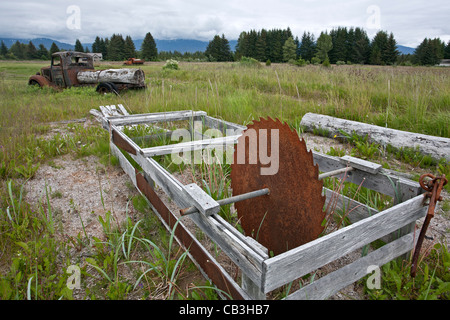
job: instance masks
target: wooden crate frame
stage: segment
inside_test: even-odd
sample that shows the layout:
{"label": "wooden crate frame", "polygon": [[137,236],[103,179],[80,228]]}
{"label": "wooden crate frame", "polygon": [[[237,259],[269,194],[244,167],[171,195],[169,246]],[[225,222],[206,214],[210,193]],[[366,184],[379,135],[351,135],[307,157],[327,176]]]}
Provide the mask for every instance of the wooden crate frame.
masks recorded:
{"label": "wooden crate frame", "polygon": [[[186,251],[204,276],[234,299],[264,299],[267,293],[293,281],[378,239],[382,239],[388,243],[378,249],[290,294],[285,299],[326,299],[345,287],[367,275],[369,266],[376,265],[380,267],[395,258],[411,252],[415,245],[415,222],[425,216],[428,205],[424,203],[423,190],[418,183],[399,176],[392,171],[380,168],[371,173],[354,166],[352,171],[346,173],[346,181],[360,185],[364,180],[364,187],[395,198],[395,206],[380,212],[368,206],[324,188],[327,203],[334,197],[338,197],[337,207],[346,207],[350,211],[349,218],[352,224],[274,257],[269,257],[265,248],[251,238],[244,235],[217,214],[196,213],[180,219],[166,206],[154,190],[158,185],[165,193],[180,209],[195,206],[202,212],[202,200],[176,179],[151,156],[158,154],[169,154],[180,145],[142,149],[122,131],[123,126],[181,120],[189,120],[191,131],[194,121],[201,121],[209,127],[225,131],[226,127],[235,130],[236,135],[215,140],[216,144],[235,142],[238,136],[246,127],[209,116],[203,111],[182,111],[129,115],[125,112],[121,115],[115,111],[115,106],[100,107],[104,114],[100,116],[104,128],[109,130],[111,139],[111,151],[119,160],[121,166],[136,187],[149,201],[152,208],[169,231],[179,219],[174,235],[177,241]],[[239,268],[242,273],[242,286],[238,285],[183,224],[183,219],[191,219],[210,239],[216,243]],[[347,157],[338,158],[313,151],[314,162],[319,165],[319,170],[324,173],[348,167]],[[141,168],[143,172],[137,171],[119,149],[127,152]],[[209,144],[192,141],[192,148],[204,148]],[[214,202],[205,192],[202,197]]]}

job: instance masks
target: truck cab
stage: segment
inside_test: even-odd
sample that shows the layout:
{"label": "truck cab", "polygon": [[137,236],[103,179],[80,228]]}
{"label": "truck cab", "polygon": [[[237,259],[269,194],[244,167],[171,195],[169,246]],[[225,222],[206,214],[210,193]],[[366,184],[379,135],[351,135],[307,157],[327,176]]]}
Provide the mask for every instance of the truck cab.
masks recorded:
{"label": "truck cab", "polygon": [[67,51],[62,52],[57,52],[52,54],[51,65],[48,67],[41,68],[41,72],[30,77],[29,81],[29,85],[50,86],[57,88],[67,88],[73,86],[77,86],[81,85],[77,79],[77,73],[81,71],[94,70],[93,58],[88,54],[79,52]]}

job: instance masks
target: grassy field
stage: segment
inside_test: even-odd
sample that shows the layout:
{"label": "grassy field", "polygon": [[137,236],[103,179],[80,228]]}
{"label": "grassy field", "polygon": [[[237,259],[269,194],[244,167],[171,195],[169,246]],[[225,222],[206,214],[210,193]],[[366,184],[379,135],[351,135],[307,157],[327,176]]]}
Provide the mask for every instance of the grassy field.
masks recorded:
{"label": "grassy field", "polygon": [[[285,121],[298,130],[301,118],[308,111],[414,132],[450,138],[450,68],[391,67],[348,65],[330,67],[312,66],[298,67],[286,64],[274,64],[270,65],[233,63],[180,63],[178,70],[163,69],[164,63],[148,63],[141,67],[146,73],[147,90],[126,91],[120,95],[98,95],[93,87],[73,88],[57,92],[51,89],[41,89],[27,85],[27,79],[49,63],[0,61],[0,240],[1,260],[0,299],[51,298],[73,298],[65,285],[68,275],[48,263],[60,252],[68,249],[74,243],[62,242],[56,237],[51,217],[49,197],[37,208],[23,202],[21,184],[27,179],[31,179],[40,165],[68,153],[80,157],[91,155],[97,156],[108,166],[108,133],[98,127],[84,127],[80,125],[69,125],[71,136],[55,135],[48,139],[44,138],[51,127],[51,122],[89,117],[89,111],[97,106],[122,103],[131,113],[141,113],[180,110],[203,110],[212,116],[245,125],[254,119],[268,116]],[[109,241],[90,262],[96,269],[105,271],[106,295],[93,292],[87,295],[91,298],[125,298],[132,291],[130,285],[117,280],[117,264],[120,248],[124,246],[120,239],[139,239],[143,247],[157,247],[154,243],[146,242],[131,223]],[[152,258],[165,268],[157,269],[161,278],[173,280],[174,269],[185,256],[171,254],[171,243],[168,239],[162,251]],[[444,253],[429,259],[437,277],[423,276],[423,288],[438,279],[448,284],[449,279],[443,279],[440,272],[448,267],[449,260],[446,246],[441,246]],[[417,285],[400,294],[405,298],[423,298]],[[430,171],[448,173],[449,165],[441,162],[429,165]],[[205,288],[201,293],[192,293],[188,298],[212,298]],[[105,61],[99,68],[120,68],[122,64]],[[441,296],[439,283],[432,283],[437,297]],[[371,298],[396,298],[385,292]],[[392,264],[388,267],[394,273],[403,268]],[[168,297],[173,297],[175,291],[169,291]],[[108,225],[104,220],[102,226],[108,230]],[[136,197],[136,207],[142,206]]]}

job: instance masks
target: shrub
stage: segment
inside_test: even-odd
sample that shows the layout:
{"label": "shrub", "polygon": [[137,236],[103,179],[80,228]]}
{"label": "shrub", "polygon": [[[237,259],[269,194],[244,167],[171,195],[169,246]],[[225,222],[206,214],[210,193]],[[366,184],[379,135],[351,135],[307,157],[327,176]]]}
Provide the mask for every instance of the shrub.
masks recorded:
{"label": "shrub", "polygon": [[259,61],[253,58],[249,57],[242,57],[240,61],[240,65],[244,66],[255,67],[261,67],[261,65]]}
{"label": "shrub", "polygon": [[163,69],[168,69],[177,70],[179,69],[178,62],[178,61],[171,59],[169,59],[169,61],[168,59],[163,67]]}
{"label": "shrub", "polygon": [[314,65],[316,65],[320,64],[321,61],[320,60],[318,57],[314,57],[311,59],[311,63]]}
{"label": "shrub", "polygon": [[345,61],[338,61],[337,60],[336,65],[345,65],[346,64]]}
{"label": "shrub", "polygon": [[269,58],[266,62],[266,66],[270,66],[271,65],[271,61]]}

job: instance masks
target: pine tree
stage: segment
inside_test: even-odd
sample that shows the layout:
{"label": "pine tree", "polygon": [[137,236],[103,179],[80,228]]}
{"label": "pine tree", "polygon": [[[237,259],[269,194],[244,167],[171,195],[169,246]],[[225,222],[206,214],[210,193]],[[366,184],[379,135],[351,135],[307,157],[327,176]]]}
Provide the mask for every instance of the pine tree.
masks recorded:
{"label": "pine tree", "polygon": [[267,60],[267,31],[263,28],[259,34],[255,44],[255,59],[256,59],[263,62]]}
{"label": "pine tree", "polygon": [[294,39],[291,37],[289,37],[285,42],[283,46],[283,59],[286,63],[287,62],[291,60],[296,60],[296,55],[297,47],[296,47]]}
{"label": "pine tree", "polygon": [[314,37],[314,35],[308,32],[304,32],[302,36],[301,41],[299,48],[299,53],[302,59],[309,61],[315,56],[316,52],[316,45]]}
{"label": "pine tree", "polygon": [[148,32],[145,37],[142,43],[141,48],[141,52],[142,58],[146,59],[147,60],[154,60],[157,58],[158,54],[156,44],[154,39],[150,32]]}
{"label": "pine tree", "polygon": [[16,41],[10,48],[9,50],[10,52],[13,56],[14,57],[21,60],[26,59],[26,46],[18,41]]}
{"label": "pine tree", "polygon": [[125,58],[125,52],[124,50],[125,42],[121,34],[113,34],[109,42],[109,44],[107,48],[107,53],[109,61],[110,60],[117,61],[124,60]]}
{"label": "pine tree", "polygon": [[25,55],[27,59],[37,59],[39,58],[38,53],[36,48],[32,42],[33,41],[30,41],[27,46],[26,49],[26,53]]}
{"label": "pine tree", "polygon": [[56,45],[53,41],[49,51],[50,56],[50,58],[52,54],[56,52],[59,52],[60,50],[57,45]]}
{"label": "pine tree", "polygon": [[124,46],[125,56],[127,58],[131,58],[136,57],[136,51],[134,43],[131,37],[132,36],[127,35],[125,41],[125,48]]}
{"label": "pine tree", "polygon": [[350,55],[350,61],[355,63],[364,64],[369,63],[370,55],[370,40],[366,33],[363,29],[359,28],[355,28],[354,35],[354,41]]}
{"label": "pine tree", "polygon": [[4,42],[3,43],[3,39],[1,42],[0,49],[0,56],[5,57],[6,57],[7,53],[8,53],[8,49]]}
{"label": "pine tree", "polygon": [[384,64],[391,65],[395,64],[399,55],[399,51],[397,49],[397,44],[395,39],[393,33],[391,33],[386,44],[386,46],[385,51],[383,55],[384,60]]}
{"label": "pine tree", "polygon": [[45,46],[42,44],[40,44],[38,49],[37,54],[40,60],[45,60],[49,59],[49,53]]}
{"label": "pine tree", "polygon": [[371,48],[371,53],[370,60],[371,64],[380,65],[384,65],[389,61],[388,46],[388,34],[384,31],[378,31],[376,35],[374,37],[372,41]]}
{"label": "pine tree", "polygon": [[84,50],[83,46],[80,41],[79,39],[76,39],[74,50],[77,52],[84,52]]}
{"label": "pine tree", "polygon": [[210,61],[230,61],[232,60],[231,49],[230,51],[229,41],[228,41],[223,34],[221,38],[219,35],[217,35],[209,42],[205,52],[206,55]]}
{"label": "pine tree", "polygon": [[346,46],[348,32],[346,27],[339,27],[330,31],[330,36],[332,40],[332,48],[328,54],[331,63],[335,63],[338,61],[344,61],[348,60],[347,57],[347,44]]}

